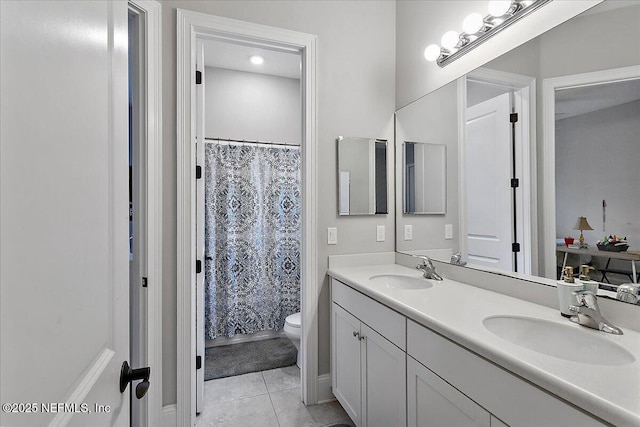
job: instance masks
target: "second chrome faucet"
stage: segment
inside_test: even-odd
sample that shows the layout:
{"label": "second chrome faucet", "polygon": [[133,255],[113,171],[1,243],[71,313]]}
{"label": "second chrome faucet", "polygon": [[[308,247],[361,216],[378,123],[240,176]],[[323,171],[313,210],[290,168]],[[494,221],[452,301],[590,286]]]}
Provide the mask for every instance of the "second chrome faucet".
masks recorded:
{"label": "second chrome faucet", "polygon": [[422,263],[417,265],[416,269],[423,271],[423,277],[429,279],[440,281],[444,280],[436,271],[435,267],[431,259],[427,256],[417,255],[412,256],[422,259]]}

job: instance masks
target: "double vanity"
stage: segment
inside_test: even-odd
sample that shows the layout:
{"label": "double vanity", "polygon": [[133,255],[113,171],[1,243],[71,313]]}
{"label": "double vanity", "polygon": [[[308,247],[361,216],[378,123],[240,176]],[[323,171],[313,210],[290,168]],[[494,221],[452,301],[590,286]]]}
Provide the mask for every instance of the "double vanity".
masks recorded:
{"label": "double vanity", "polygon": [[331,290],[331,353],[333,393],[358,426],[604,426],[640,426],[640,333],[623,327],[623,335],[608,334],[573,323],[562,317],[557,309],[449,279],[445,273],[443,280],[426,279],[415,267],[421,260],[413,259],[413,266],[396,264],[394,258],[371,254],[375,259],[367,263],[367,256],[348,256],[330,264]]}

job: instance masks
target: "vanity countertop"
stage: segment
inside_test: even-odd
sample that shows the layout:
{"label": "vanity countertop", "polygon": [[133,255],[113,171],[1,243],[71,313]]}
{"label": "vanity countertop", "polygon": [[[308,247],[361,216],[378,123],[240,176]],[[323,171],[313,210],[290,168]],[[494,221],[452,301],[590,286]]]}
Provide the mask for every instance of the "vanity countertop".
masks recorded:
{"label": "vanity countertop", "polygon": [[[448,279],[441,281],[432,281],[434,287],[419,290],[393,289],[369,281],[371,276],[389,274],[422,277],[421,272],[396,264],[335,267],[328,271],[329,275],[481,356],[594,415],[614,425],[621,426],[640,426],[640,332],[623,328],[624,335],[613,335],[580,326],[562,317],[558,310]],[[483,326],[483,319],[497,315],[531,317],[554,322],[602,337],[624,347],[634,355],[636,361],[624,366],[603,366],[573,362],[539,353],[511,343],[498,337]]]}

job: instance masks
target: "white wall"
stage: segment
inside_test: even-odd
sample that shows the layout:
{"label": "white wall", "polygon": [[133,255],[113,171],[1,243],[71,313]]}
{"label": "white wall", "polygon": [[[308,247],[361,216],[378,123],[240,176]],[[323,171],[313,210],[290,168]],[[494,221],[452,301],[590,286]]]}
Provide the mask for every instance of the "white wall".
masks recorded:
{"label": "white wall", "polygon": [[[434,62],[427,62],[423,55],[424,50],[430,43],[438,44],[445,31],[452,30],[461,31],[463,19],[470,13],[477,12],[486,15],[487,2],[474,0],[449,1],[444,0],[431,1],[398,1],[396,8],[397,49],[396,56],[397,77],[396,82],[396,107],[400,108],[422,96],[456,79],[489,61],[589,8],[602,0],[555,0],[508,28],[456,61],[442,68]],[[594,34],[601,33],[594,30]]]}
{"label": "white wall", "polygon": [[[165,67],[163,72],[164,198],[163,228],[165,243],[163,270],[163,404],[167,405],[176,402],[176,252],[170,248],[176,248],[176,55],[176,8],[180,8],[318,35],[318,61],[317,68],[318,86],[317,101],[318,167],[319,173],[317,225],[318,247],[318,275],[320,298],[318,310],[319,336],[319,374],[329,373],[329,301],[326,274],[328,254],[394,251],[393,214],[372,216],[338,217],[336,142],[337,136],[365,136],[393,140],[393,119],[395,91],[395,1],[162,1],[163,51]],[[327,229],[330,225],[338,228],[338,245],[330,246],[326,244]],[[386,225],[387,237],[386,242],[376,242],[376,225]],[[393,187],[390,183],[389,196],[393,201]],[[388,165],[393,165],[391,154]]]}
{"label": "white wall", "polygon": [[300,80],[296,79],[253,73],[210,67],[205,67],[205,137],[285,142],[299,144],[301,140],[301,103]]}
{"label": "white wall", "polygon": [[[556,224],[558,237],[572,236],[577,238],[580,232],[573,229],[579,216],[586,216],[594,231],[584,231],[585,242],[593,245],[606,234],[616,234],[620,236],[628,236],[631,249],[640,250],[640,185],[640,168],[637,163],[640,158],[640,144],[638,138],[640,134],[640,100],[578,116],[556,121]],[[606,221],[606,232],[603,232],[602,213],[602,199],[607,200]]]}

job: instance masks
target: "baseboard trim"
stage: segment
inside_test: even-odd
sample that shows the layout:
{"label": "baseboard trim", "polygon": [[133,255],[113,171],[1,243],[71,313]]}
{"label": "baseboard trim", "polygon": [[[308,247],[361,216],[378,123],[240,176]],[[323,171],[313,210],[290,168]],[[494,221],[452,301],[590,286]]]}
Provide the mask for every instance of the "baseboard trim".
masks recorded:
{"label": "baseboard trim", "polygon": [[162,427],[177,427],[177,409],[176,404],[167,405],[162,407],[162,418],[161,422]]}
{"label": "baseboard trim", "polygon": [[331,385],[331,374],[325,374],[323,375],[319,375],[317,380],[318,404],[320,404],[332,401],[336,399],[332,392]]}

